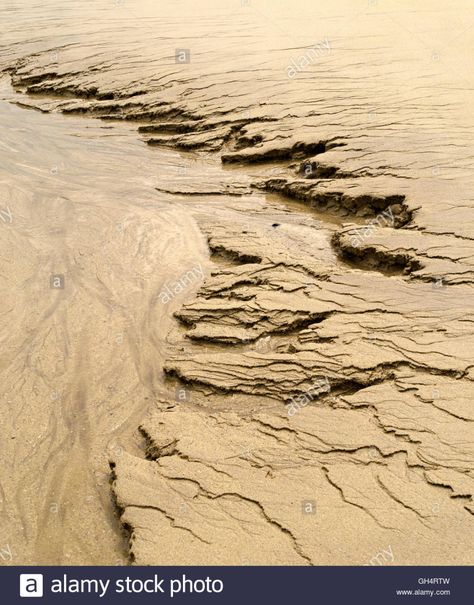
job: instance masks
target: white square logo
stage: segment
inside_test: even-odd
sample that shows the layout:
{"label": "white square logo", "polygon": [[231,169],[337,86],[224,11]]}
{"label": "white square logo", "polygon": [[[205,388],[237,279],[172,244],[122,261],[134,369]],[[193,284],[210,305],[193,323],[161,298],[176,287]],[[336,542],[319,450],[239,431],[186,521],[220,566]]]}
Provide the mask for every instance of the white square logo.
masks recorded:
{"label": "white square logo", "polygon": [[43,597],[43,574],[20,574],[20,597]]}

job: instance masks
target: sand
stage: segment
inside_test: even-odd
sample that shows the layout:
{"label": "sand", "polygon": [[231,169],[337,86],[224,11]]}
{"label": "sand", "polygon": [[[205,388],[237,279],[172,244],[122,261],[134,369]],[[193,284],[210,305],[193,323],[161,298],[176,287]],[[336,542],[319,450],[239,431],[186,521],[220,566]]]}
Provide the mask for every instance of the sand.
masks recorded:
{"label": "sand", "polygon": [[2,343],[1,486],[2,564],[120,564],[439,565],[472,563],[474,430],[473,315],[474,248],[472,55],[474,11],[469,2],[326,2],[214,1],[181,3],[138,0],[61,3],[51,0],[27,8],[15,0],[1,10],[1,175]]}

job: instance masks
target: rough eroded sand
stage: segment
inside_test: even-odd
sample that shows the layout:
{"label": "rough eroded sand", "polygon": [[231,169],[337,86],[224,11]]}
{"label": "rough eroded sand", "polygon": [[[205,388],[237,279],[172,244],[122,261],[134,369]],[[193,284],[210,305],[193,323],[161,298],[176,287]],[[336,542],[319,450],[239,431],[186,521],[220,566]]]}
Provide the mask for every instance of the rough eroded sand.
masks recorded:
{"label": "rough eroded sand", "polygon": [[[472,564],[473,518],[474,201],[472,56],[474,11],[469,1],[364,3],[336,2],[249,3],[207,1],[197,10],[194,2],[184,2],[178,13],[174,2],[132,2],[80,1],[59,10],[57,0],[47,0],[24,14],[13,1],[0,61],[25,105],[45,111],[138,122],[139,136],[153,147],[201,151],[199,170],[161,171],[152,195],[179,204],[182,220],[177,220],[189,263],[170,264],[180,245],[155,250],[153,205],[139,204],[136,233],[121,247],[102,248],[98,234],[96,256],[84,261],[104,268],[83,287],[101,288],[108,303],[111,292],[136,318],[127,328],[133,356],[120,363],[112,352],[109,373],[120,377],[115,394],[96,396],[90,410],[119,403],[122,428],[128,430],[137,413],[147,414],[140,427],[147,456],[137,446],[110,452],[114,495],[128,536],[131,560],[140,564],[372,564],[380,552],[391,552],[384,564]],[[197,225],[206,238],[215,263],[198,293],[157,312],[159,288],[193,262],[204,262]],[[118,263],[134,257],[131,274],[112,279],[103,258],[119,250]],[[85,321],[96,334],[95,321],[78,295],[72,342]],[[64,379],[67,385],[91,357],[91,344],[86,343]],[[125,190],[113,199],[104,192],[104,223],[93,226],[101,234],[111,210],[128,198]],[[190,62],[181,66],[174,61],[176,48],[190,49]],[[135,270],[144,277],[135,297],[127,295]],[[290,70],[317,44],[319,50],[294,75]],[[18,239],[16,257],[22,248],[26,280],[31,256]],[[43,408],[49,392],[39,390],[32,408]],[[159,320],[163,322],[154,341],[164,360],[147,339]],[[127,396],[137,412],[133,418],[126,412]],[[35,508],[29,523],[42,528]],[[103,443],[96,439],[92,446],[104,456]],[[162,362],[168,381],[163,383],[158,368]],[[211,157],[220,159],[225,169],[217,170]],[[2,245],[13,256],[14,240]],[[74,250],[83,237],[74,231]],[[28,517],[10,509],[19,522]]]}

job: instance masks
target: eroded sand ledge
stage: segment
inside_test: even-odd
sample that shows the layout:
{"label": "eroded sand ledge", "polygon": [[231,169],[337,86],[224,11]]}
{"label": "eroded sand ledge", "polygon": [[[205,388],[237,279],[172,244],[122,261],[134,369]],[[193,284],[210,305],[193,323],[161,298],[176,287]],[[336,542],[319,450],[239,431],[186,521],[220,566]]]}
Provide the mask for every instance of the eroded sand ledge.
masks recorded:
{"label": "eroded sand ledge", "polygon": [[[282,85],[278,103],[260,106],[250,92],[242,98],[214,97],[211,89],[229,90],[224,75],[200,76],[206,82],[166,75],[166,86],[147,84],[140,90],[119,70],[123,85],[118,89],[112,68],[96,85],[91,65],[77,65],[73,56],[57,71],[39,63],[24,57],[8,67],[15,87],[29,94],[26,102],[42,109],[143,121],[141,131],[151,144],[216,151],[224,163],[269,166],[278,159],[278,176],[257,174],[254,189],[278,192],[344,224],[333,230],[332,245],[322,244],[318,233],[290,220],[275,223],[273,211],[263,208],[257,218],[268,216],[268,227],[242,212],[230,220],[223,213],[198,219],[218,264],[196,296],[176,315],[187,333],[170,352],[164,371],[191,391],[191,403],[157,400],[140,428],[147,442],[146,459],[125,453],[111,460],[114,477],[113,489],[123,524],[130,531],[130,557],[136,564],[362,564],[389,546],[397,564],[469,564],[473,533],[474,385],[473,275],[474,267],[472,176],[433,178],[436,142],[409,137],[411,130],[391,131],[384,114],[376,128],[362,133],[358,111],[336,116],[337,90],[316,101],[317,113],[298,103],[312,87],[306,79],[297,89]],[[438,125],[429,121],[430,100],[423,97],[424,112],[413,112],[407,95],[396,108],[432,135]],[[472,133],[472,115],[460,131],[448,114],[443,127],[460,142]],[[247,81],[234,64],[229,73]],[[340,69],[337,56],[326,68]],[[308,393],[313,401],[302,406]]]}

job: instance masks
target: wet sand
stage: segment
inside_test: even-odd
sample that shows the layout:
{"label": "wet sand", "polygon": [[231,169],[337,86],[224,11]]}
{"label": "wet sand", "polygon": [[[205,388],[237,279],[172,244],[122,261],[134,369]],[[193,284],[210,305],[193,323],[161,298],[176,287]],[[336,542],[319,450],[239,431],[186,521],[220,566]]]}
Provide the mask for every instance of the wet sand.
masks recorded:
{"label": "wet sand", "polygon": [[443,3],[325,3],[227,3],[206,1],[196,16],[195,4],[184,2],[178,13],[175,3],[83,1],[67,6],[48,0],[25,9],[18,1],[0,10],[3,25],[0,115],[2,306],[1,516],[3,564],[471,564],[473,460],[473,215],[472,7],[460,0],[446,8]]}
{"label": "wet sand", "polygon": [[[108,456],[124,447],[137,448],[136,428],[150,398],[162,392],[161,363],[172,311],[157,303],[157,294],[167,277],[199,260],[206,266],[208,252],[193,220],[179,206],[155,195],[149,170],[153,165],[171,170],[179,155],[171,153],[151,156],[129,128],[110,128],[93,121],[44,115],[2,102],[1,188],[4,204],[11,212],[11,222],[2,222],[3,307],[2,318],[2,461],[2,535],[11,548],[14,563],[113,563],[124,560],[124,547],[112,509],[109,488]],[[59,288],[50,287],[55,275]]]}

